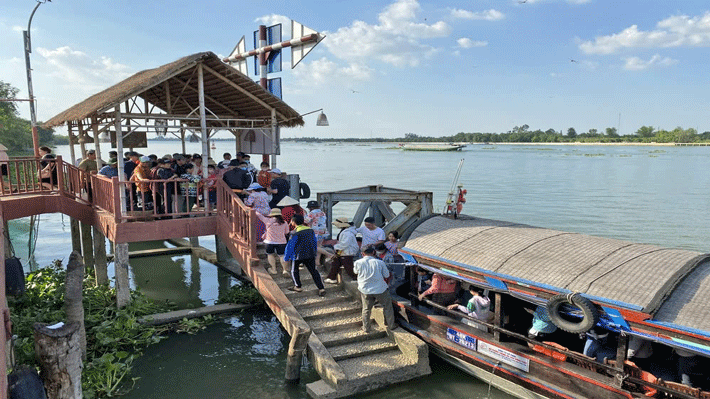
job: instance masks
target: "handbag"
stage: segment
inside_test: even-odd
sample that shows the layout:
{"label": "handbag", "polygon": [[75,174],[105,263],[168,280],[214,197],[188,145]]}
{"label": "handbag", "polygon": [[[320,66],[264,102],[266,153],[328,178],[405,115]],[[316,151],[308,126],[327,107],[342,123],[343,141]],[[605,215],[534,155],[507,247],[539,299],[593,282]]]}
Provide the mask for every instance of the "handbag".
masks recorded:
{"label": "handbag", "polygon": [[48,169],[43,169],[39,171],[39,175],[40,179],[47,179],[51,177],[51,171]]}

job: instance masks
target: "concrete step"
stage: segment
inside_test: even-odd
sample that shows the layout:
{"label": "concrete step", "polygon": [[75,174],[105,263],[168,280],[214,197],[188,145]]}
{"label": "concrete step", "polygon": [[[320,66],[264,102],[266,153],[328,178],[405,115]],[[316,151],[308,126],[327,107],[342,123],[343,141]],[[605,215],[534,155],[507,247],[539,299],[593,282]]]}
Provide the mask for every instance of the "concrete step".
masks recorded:
{"label": "concrete step", "polygon": [[313,333],[319,336],[323,334],[326,334],[340,331],[351,330],[356,330],[361,331],[362,325],[361,317],[359,320],[355,321],[346,322],[342,324],[337,324],[325,326],[314,328],[313,325],[315,323],[310,323]]}
{"label": "concrete step", "polygon": [[327,305],[340,301],[351,300],[353,299],[348,293],[343,290],[335,291],[331,292],[328,288],[331,288],[326,285],[327,297],[297,296],[290,298],[293,305],[298,309],[305,309],[311,307],[315,307]]}
{"label": "concrete step", "polygon": [[[304,306],[296,308],[302,316],[307,317],[332,314],[339,311],[356,309],[361,312],[362,308],[360,303],[348,298],[336,297],[332,303],[324,303],[320,305]],[[327,297],[323,297],[327,301]]]}
{"label": "concrete step", "polygon": [[362,310],[359,306],[357,307],[343,307],[341,308],[333,307],[331,311],[327,311],[318,308],[306,309],[306,311],[312,311],[312,314],[305,314],[302,311],[301,314],[303,319],[310,324],[314,320],[341,316],[356,315],[361,315]]}
{"label": "concrete step", "polygon": [[392,351],[400,352],[396,343],[388,337],[358,342],[350,343],[343,345],[331,347],[328,350],[333,358],[337,362],[343,360],[368,356],[374,354]]}
{"label": "concrete step", "polygon": [[[348,380],[353,381],[365,379],[369,377],[386,384],[388,380],[391,381],[395,380],[402,381],[421,375],[421,373],[417,373],[418,364],[416,359],[406,356],[399,351],[387,351],[339,361],[338,363],[346,374]],[[395,379],[393,374],[403,374],[413,373],[412,377],[397,378]]]}
{"label": "concrete step", "polygon": [[387,337],[387,332],[384,330],[379,330],[373,329],[373,331],[367,334],[362,331],[361,323],[357,323],[359,324],[353,328],[345,330],[326,332],[320,334],[316,334],[325,347],[332,347],[370,340],[379,339]]}
{"label": "concrete step", "polygon": [[[293,300],[294,297],[313,296],[318,297],[318,291],[319,291],[315,285],[308,285],[310,286],[303,285],[303,291],[301,292],[291,291],[286,288],[282,288],[282,290],[289,300]],[[340,292],[343,290],[339,287],[335,286],[328,287],[327,285],[325,288],[326,292],[326,296],[322,298],[326,298],[331,294]]]}
{"label": "concrete step", "polygon": [[339,330],[351,328],[357,324],[361,326],[362,324],[362,317],[360,313],[355,314],[342,315],[326,318],[316,318],[308,322],[314,332],[321,332]]}

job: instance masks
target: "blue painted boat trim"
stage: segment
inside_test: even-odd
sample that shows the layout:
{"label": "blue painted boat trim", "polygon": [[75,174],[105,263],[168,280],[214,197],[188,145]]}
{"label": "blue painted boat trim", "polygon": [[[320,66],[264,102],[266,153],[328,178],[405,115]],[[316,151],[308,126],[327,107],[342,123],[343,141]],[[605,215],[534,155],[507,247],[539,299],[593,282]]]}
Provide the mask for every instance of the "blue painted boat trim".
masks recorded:
{"label": "blue painted boat trim", "polygon": [[506,283],[498,279],[493,278],[488,276],[485,276],[486,281],[492,286],[501,290],[502,291],[508,291],[508,288]]}
{"label": "blue painted boat trim", "polygon": [[[573,291],[516,277],[465,264],[408,248],[407,246],[401,249],[408,252],[435,260],[454,265],[473,271],[499,278],[511,280],[530,286],[551,291],[562,293],[569,293]],[[584,294],[583,296],[594,301],[606,303],[614,306],[642,312],[643,308],[640,306],[614,300],[607,298]]]}
{"label": "blue painted boat trim", "polygon": [[647,323],[674,329],[681,331],[699,335],[710,338],[710,332],[689,327],[675,324],[674,323],[657,321],[653,320],[648,320]]}
{"label": "blue painted boat trim", "polygon": [[619,311],[615,309],[602,306],[602,308],[614,324],[617,327],[625,331],[629,331],[630,327]]}

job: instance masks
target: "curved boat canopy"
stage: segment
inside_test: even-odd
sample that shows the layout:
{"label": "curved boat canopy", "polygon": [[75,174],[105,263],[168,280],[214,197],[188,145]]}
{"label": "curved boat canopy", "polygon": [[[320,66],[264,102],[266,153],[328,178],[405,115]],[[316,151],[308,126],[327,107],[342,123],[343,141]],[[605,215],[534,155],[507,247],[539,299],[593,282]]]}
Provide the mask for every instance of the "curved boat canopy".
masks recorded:
{"label": "curved boat canopy", "polygon": [[652,315],[657,322],[689,327],[697,330],[710,331],[710,310],[707,306],[707,299],[710,295],[710,255],[688,250],[674,249],[559,231],[494,220],[466,217],[455,219],[438,216],[424,221],[412,232],[403,249],[415,255],[461,266],[475,271],[496,275],[503,279],[526,282],[548,290],[563,292],[574,291],[593,297],[608,299],[620,306]]}

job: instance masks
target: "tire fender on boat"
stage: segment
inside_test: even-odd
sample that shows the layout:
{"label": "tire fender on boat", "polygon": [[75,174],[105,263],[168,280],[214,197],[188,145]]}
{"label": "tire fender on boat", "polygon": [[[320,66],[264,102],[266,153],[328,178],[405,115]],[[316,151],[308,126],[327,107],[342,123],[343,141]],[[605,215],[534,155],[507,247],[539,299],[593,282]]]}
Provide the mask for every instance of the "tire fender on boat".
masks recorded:
{"label": "tire fender on boat", "polygon": [[300,198],[305,199],[306,199],[310,198],[311,192],[310,188],[307,183],[301,182],[299,185],[300,194]]}
{"label": "tire fender on boat", "polygon": [[[562,330],[571,333],[584,333],[590,330],[599,320],[599,314],[595,305],[589,300],[578,293],[571,293],[567,294],[560,294],[553,297],[547,302],[547,309],[551,320],[553,324]],[[570,321],[562,317],[560,308],[564,305],[570,305],[580,309],[583,316],[580,321]]]}

